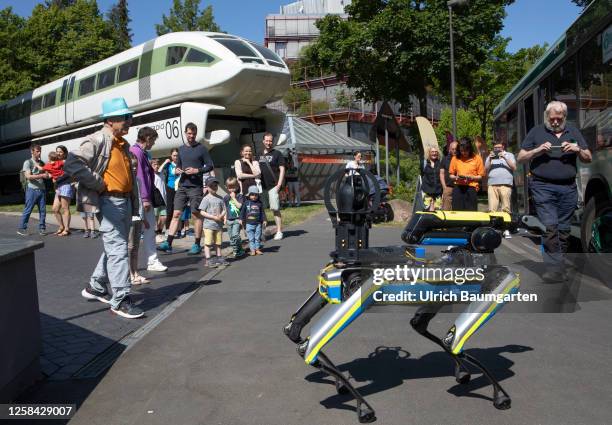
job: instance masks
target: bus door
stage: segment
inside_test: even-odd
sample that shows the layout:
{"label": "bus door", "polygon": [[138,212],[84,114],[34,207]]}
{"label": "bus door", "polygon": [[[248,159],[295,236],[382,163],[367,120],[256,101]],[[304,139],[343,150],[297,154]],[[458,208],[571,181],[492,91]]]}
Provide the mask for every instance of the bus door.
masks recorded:
{"label": "bus door", "polygon": [[63,119],[64,125],[72,123],[74,120],[74,95],[75,77],[74,75],[63,81],[61,102],[64,106],[63,111]]}

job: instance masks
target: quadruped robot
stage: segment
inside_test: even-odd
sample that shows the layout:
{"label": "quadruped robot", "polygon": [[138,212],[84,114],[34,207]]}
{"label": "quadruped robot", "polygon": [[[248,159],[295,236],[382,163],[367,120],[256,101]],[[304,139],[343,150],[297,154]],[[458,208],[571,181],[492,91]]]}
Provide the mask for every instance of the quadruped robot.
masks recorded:
{"label": "quadruped robot", "polygon": [[[374,195],[369,197],[369,184],[376,179],[366,170],[348,173],[344,170],[339,170],[327,180],[325,188],[325,204],[335,230],[335,250],[330,253],[331,261],[320,271],[318,287],[292,316],[283,329],[286,336],[296,344],[299,355],[309,364],[334,378],[337,392],[341,394],[351,393],[356,400],[359,423],[366,423],[376,421],[375,411],[324,353],[322,349],[373,304],[373,295],[376,291],[405,283],[391,279],[375,285],[373,275],[374,269],[404,265],[411,267],[467,267],[486,266],[483,280],[476,284],[477,292],[491,294],[511,294],[517,292],[520,284],[519,276],[507,268],[495,264],[494,250],[501,245],[501,230],[516,231],[520,226],[540,233],[544,227],[534,216],[514,216],[504,213],[461,212],[443,211],[415,213],[404,229],[401,239],[408,245],[385,247],[369,247],[369,231],[376,206],[380,204],[380,190],[375,185]],[[509,409],[512,400],[496,379],[478,359],[463,351],[466,341],[504,305],[496,301],[474,301],[467,304],[444,338],[439,338],[428,331],[428,324],[446,303],[422,303],[409,323],[417,332],[441,347],[455,361],[455,378],[459,384],[468,384],[470,373],[466,363],[482,371],[493,386],[493,404],[498,409]],[[450,246],[434,259],[426,259],[426,246]],[[311,326],[309,336],[302,338],[302,331],[315,315],[328,305],[322,317]],[[422,280],[417,283],[433,288],[448,282]],[[332,189],[335,189],[335,208],[331,201]]]}

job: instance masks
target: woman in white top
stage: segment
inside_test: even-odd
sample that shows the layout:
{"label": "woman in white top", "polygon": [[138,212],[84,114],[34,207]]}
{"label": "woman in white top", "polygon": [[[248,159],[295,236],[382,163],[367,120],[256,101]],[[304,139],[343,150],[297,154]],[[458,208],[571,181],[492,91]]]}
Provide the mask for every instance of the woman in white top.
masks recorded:
{"label": "woman in white top", "polygon": [[258,161],[253,161],[253,154],[251,146],[247,145],[243,145],[241,149],[241,159],[236,159],[234,166],[235,171],[240,187],[240,192],[245,195],[247,195],[248,188],[253,185],[260,187],[260,183],[261,173]]}

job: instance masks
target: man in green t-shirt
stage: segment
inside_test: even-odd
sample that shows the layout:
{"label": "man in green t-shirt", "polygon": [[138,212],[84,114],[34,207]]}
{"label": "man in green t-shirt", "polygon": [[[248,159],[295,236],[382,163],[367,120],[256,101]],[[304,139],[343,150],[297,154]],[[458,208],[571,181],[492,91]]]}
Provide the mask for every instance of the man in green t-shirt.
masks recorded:
{"label": "man in green t-shirt", "polygon": [[46,192],[44,179],[50,178],[49,174],[38,167],[44,165],[41,159],[41,146],[33,143],[30,148],[31,152],[31,158],[25,161],[22,168],[22,172],[24,177],[27,182],[25,190],[25,205],[21,220],[20,225],[17,231],[18,234],[24,236],[28,235],[27,228],[28,221],[35,205],[38,205],[39,215],[39,234],[46,235]]}

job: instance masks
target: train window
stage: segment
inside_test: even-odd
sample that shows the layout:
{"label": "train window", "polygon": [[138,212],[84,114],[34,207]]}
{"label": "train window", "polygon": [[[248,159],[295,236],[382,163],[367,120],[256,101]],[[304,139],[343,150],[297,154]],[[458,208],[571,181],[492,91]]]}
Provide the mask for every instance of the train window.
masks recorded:
{"label": "train window", "polygon": [[245,43],[240,40],[234,39],[222,39],[220,38],[215,40],[221,44],[228,49],[233,53],[240,57],[242,56],[251,57],[259,57],[253,49],[252,49]]}
{"label": "train window", "polygon": [[112,86],[115,82],[115,68],[112,68],[112,69],[104,71],[98,74],[97,81],[97,86],[96,90],[98,90],[106,88]]}
{"label": "train window", "polygon": [[136,77],[138,70],[138,64],[139,60],[136,59],[119,66],[119,70],[117,80],[118,83],[126,81]]}
{"label": "train window", "polygon": [[166,62],[166,66],[171,66],[177,64],[181,62],[187,50],[187,47],[179,46],[170,46],[167,51]]}
{"label": "train window", "polygon": [[94,91],[95,77],[96,76],[92,76],[80,81],[79,86],[79,96],[83,96],[88,94]]}
{"label": "train window", "polygon": [[271,50],[253,43],[248,43],[253,47],[268,61],[269,65],[285,68],[285,66],[281,58],[277,55]]}
{"label": "train window", "polygon": [[190,63],[212,63],[215,58],[208,54],[197,49],[191,48],[188,53],[186,57],[185,62]]}
{"label": "train window", "polygon": [[43,96],[43,104],[42,109],[47,108],[55,105],[56,97],[56,92],[54,91]]}
{"label": "train window", "polygon": [[37,97],[32,100],[31,111],[33,113],[39,111],[42,107],[42,97]]}

